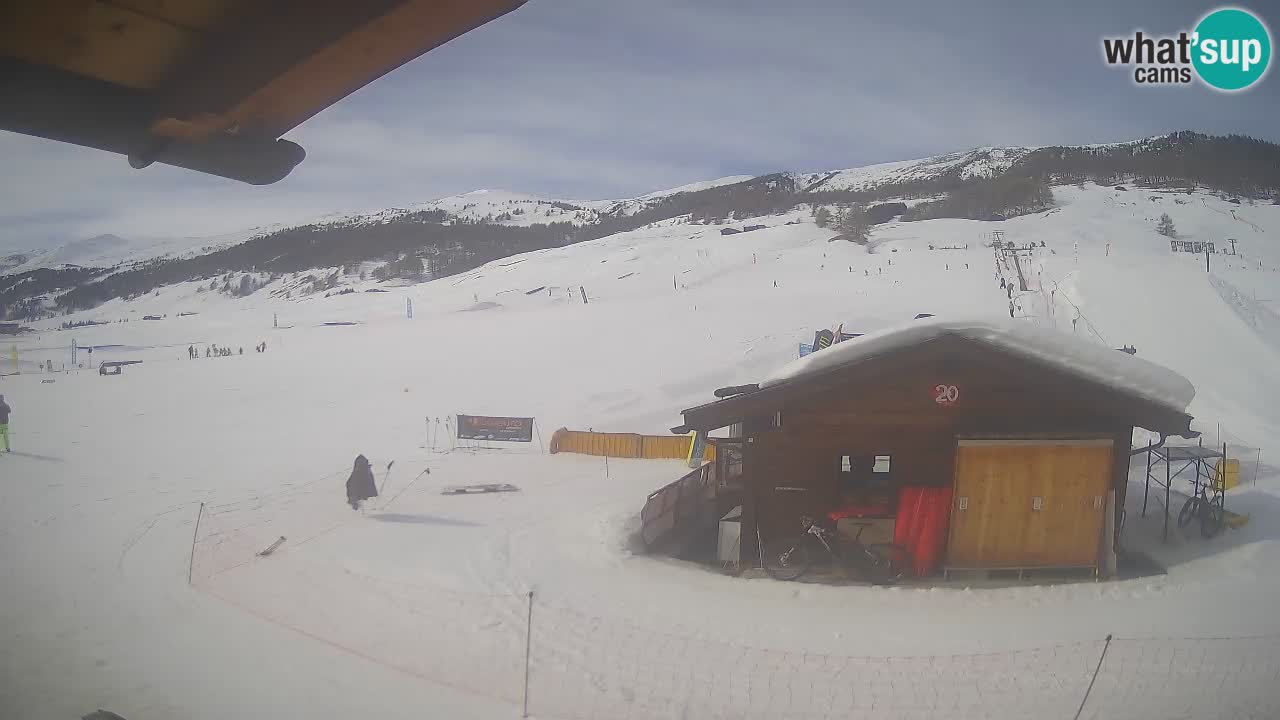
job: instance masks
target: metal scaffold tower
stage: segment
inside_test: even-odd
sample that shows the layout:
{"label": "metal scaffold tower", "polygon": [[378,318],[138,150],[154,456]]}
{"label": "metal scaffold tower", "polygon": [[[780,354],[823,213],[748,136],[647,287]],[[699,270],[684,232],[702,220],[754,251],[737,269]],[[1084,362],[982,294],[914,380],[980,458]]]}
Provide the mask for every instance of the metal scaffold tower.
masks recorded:
{"label": "metal scaffold tower", "polygon": [[[1188,473],[1186,479],[1193,484],[1192,494],[1187,497],[1179,514],[1179,526],[1184,526],[1199,518],[1202,534],[1206,539],[1216,536],[1228,522],[1225,504],[1227,448],[1224,443],[1221,450],[1204,446],[1202,441],[1196,445],[1155,447],[1148,450],[1142,514],[1145,518],[1152,483],[1164,490],[1163,511],[1164,515],[1162,540],[1167,541],[1172,489],[1175,480],[1189,470],[1194,470],[1194,479]],[[1163,480],[1159,471],[1160,464],[1164,466]]]}

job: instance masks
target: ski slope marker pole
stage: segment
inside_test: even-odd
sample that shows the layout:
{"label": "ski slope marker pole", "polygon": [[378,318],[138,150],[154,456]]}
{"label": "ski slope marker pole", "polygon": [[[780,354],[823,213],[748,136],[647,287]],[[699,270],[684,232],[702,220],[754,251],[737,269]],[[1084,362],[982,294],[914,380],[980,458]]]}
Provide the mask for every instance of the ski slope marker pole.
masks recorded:
{"label": "ski slope marker pole", "polygon": [[388,463],[384,475],[384,479],[381,487],[377,489],[378,491],[378,495],[381,496],[385,488],[389,477],[389,473],[395,461],[393,460]]}
{"label": "ski slope marker pole", "polygon": [[527,592],[528,601],[528,609],[526,631],[526,641],[525,664],[524,683],[523,706],[523,717],[528,719],[529,715],[528,703],[529,695],[529,679],[532,629],[532,620],[533,598],[534,594],[532,590]]}
{"label": "ski slope marker pole", "polygon": [[205,504],[202,500],[199,508],[197,518],[193,532],[193,537],[189,562],[189,569],[188,584],[192,585],[194,555],[199,526]]}
{"label": "ski slope marker pole", "polygon": [[1108,634],[1105,639],[1098,663],[1092,676],[1080,705],[1074,716],[1074,720],[1078,720],[1081,716],[1093,687],[1095,683],[1112,640],[1112,635]]}

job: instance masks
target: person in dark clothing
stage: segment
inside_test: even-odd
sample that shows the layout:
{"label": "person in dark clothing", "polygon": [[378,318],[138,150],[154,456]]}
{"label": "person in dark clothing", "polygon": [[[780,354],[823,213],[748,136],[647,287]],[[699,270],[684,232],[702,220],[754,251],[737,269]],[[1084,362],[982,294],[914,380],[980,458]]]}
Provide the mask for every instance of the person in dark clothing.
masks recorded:
{"label": "person in dark clothing", "polygon": [[241,347],[238,352],[239,355],[243,355],[243,348]]}
{"label": "person in dark clothing", "polygon": [[11,409],[4,400],[4,396],[0,394],[0,441],[3,441],[4,449],[6,453],[11,451],[9,440],[9,433],[8,426]]}
{"label": "person in dark clothing", "polygon": [[209,347],[206,347],[206,353],[205,357],[207,358],[211,357],[211,352]]}
{"label": "person in dark clothing", "polygon": [[359,454],[355,460],[352,472],[346,484],[348,502],[354,510],[359,510],[364,501],[378,495],[372,470],[369,462],[365,456]]}

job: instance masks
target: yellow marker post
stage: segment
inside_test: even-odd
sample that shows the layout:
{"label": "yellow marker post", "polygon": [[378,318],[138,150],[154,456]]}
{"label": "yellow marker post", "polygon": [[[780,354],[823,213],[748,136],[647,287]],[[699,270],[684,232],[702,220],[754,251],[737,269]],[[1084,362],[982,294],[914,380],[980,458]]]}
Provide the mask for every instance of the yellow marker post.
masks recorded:
{"label": "yellow marker post", "polygon": [[692,432],[689,449],[689,453],[687,457],[687,466],[691,468],[697,468],[703,463],[706,453],[707,441],[706,443],[707,436],[706,432],[701,430]]}
{"label": "yellow marker post", "polygon": [[1215,488],[1221,491],[1228,490],[1237,487],[1239,483],[1239,459],[1229,459],[1224,461],[1220,460],[1216,463],[1214,471],[1214,478]]}

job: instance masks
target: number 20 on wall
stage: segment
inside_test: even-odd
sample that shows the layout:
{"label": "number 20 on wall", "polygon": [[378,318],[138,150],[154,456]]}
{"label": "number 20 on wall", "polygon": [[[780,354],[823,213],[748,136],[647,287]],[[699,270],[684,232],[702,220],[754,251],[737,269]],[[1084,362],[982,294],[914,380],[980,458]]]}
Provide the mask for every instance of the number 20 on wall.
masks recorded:
{"label": "number 20 on wall", "polygon": [[939,384],[934,387],[935,397],[935,403],[944,406],[951,405],[957,402],[959,397],[959,391],[956,385]]}

